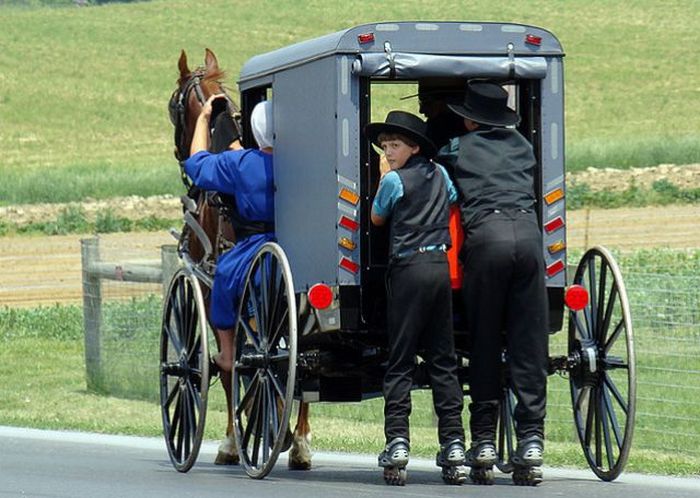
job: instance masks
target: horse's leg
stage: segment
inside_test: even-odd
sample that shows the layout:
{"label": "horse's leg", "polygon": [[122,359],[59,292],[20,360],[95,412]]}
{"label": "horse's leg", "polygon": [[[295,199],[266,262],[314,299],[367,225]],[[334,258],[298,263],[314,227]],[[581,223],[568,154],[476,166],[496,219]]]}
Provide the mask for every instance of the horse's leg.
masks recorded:
{"label": "horse's leg", "polygon": [[301,402],[297,422],[293,435],[293,442],[289,454],[288,465],[291,470],[309,470],[311,467],[311,436],[309,420],[309,403]]}
{"label": "horse's leg", "polygon": [[232,396],[232,383],[231,371],[233,360],[235,353],[234,330],[217,330],[217,337],[220,351],[231,351],[232,355],[230,361],[226,360],[226,365],[221,360],[221,352],[215,359],[220,370],[220,375],[221,383],[225,393],[227,409],[227,421],[226,436],[218,448],[215,464],[222,465],[235,465],[239,463],[239,456],[237,451],[233,429]]}

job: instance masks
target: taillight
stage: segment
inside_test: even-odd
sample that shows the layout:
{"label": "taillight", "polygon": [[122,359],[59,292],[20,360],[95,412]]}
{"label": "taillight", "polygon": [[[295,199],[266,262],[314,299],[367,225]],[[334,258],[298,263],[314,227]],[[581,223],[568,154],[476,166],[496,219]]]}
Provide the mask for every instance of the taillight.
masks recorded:
{"label": "taillight", "polygon": [[548,233],[551,233],[563,227],[564,226],[564,222],[563,217],[559,216],[544,224],[545,231]]}
{"label": "taillight", "polygon": [[360,34],[357,36],[359,44],[364,44],[374,42],[375,38],[373,33],[369,32],[371,33],[366,33]]}
{"label": "taillight", "polygon": [[543,38],[532,34],[527,34],[526,36],[525,43],[532,45],[539,46],[540,46]]}
{"label": "taillight", "polygon": [[589,301],[589,293],[583,286],[575,284],[567,288],[564,298],[565,303],[572,311],[579,311],[586,307]]}
{"label": "taillight", "polygon": [[315,309],[322,310],[328,308],[331,304],[333,300],[333,293],[330,287],[325,284],[320,283],[312,286],[309,290],[308,295],[309,302]]}

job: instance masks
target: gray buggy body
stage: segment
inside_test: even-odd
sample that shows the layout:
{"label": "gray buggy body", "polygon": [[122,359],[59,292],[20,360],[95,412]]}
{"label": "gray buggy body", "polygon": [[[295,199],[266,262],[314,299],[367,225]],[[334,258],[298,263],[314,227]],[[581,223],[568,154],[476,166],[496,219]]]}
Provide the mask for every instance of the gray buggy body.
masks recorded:
{"label": "gray buggy body", "polygon": [[[563,49],[552,33],[538,27],[504,23],[423,22],[386,22],[358,26],[253,57],[242,66],[239,82],[243,114],[247,115],[255,104],[271,89],[275,124],[276,237],[288,256],[296,291],[303,292],[318,282],[340,287],[341,327],[362,328],[375,311],[369,298],[382,290],[381,277],[386,262],[374,239],[379,237],[368,219],[377,181],[376,157],[362,131],[370,116],[371,102],[370,88],[372,83],[411,81],[437,77],[487,78],[515,84],[515,104],[523,119],[518,129],[532,142],[538,162],[536,191],[538,195],[551,311],[551,330],[561,328],[565,279],[566,201],[562,198],[547,204],[543,196],[564,188],[564,142]],[[338,197],[344,188],[360,197],[356,204]],[[343,239],[352,241],[350,250],[338,244]]]}

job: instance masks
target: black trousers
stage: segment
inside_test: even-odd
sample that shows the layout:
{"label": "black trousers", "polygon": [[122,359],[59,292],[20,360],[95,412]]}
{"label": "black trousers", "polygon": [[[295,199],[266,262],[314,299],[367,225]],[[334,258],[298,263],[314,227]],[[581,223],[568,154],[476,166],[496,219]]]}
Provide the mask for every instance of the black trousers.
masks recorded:
{"label": "black trousers", "polygon": [[416,356],[419,350],[428,367],[435,411],[438,417],[438,436],[441,444],[457,439],[464,440],[464,431],[462,423],[463,393],[458,379],[452,322],[452,298],[447,259],[444,252],[426,252],[400,259],[390,265],[387,276],[388,308],[387,322],[389,347],[389,361],[383,384],[385,403],[385,435],[387,443],[397,437],[409,438],[409,416],[411,412],[411,393]]}
{"label": "black trousers", "polygon": [[470,427],[473,441],[495,439],[497,412],[502,393],[502,352],[505,345],[511,382],[517,401],[514,416],[518,439],[535,435],[544,436],[548,350],[547,302],[541,234],[535,213],[518,210],[484,212],[465,229],[465,242],[461,256],[464,264],[464,284],[463,288],[468,328],[471,336],[469,373],[471,398],[470,411]]}

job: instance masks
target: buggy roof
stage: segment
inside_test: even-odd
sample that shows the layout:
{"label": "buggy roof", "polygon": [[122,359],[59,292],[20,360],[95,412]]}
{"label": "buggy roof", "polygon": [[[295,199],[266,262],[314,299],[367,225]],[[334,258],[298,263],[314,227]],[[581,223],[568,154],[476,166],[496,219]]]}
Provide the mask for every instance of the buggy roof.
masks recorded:
{"label": "buggy roof", "polygon": [[[513,23],[473,22],[381,22],[361,25],[295,44],[252,57],[242,67],[239,84],[328,56],[347,54],[386,54],[386,44],[390,39],[390,50],[397,53],[470,56],[508,56],[513,57],[564,56],[561,45],[553,33],[538,27]],[[539,39],[539,44],[527,42],[528,35]]]}

